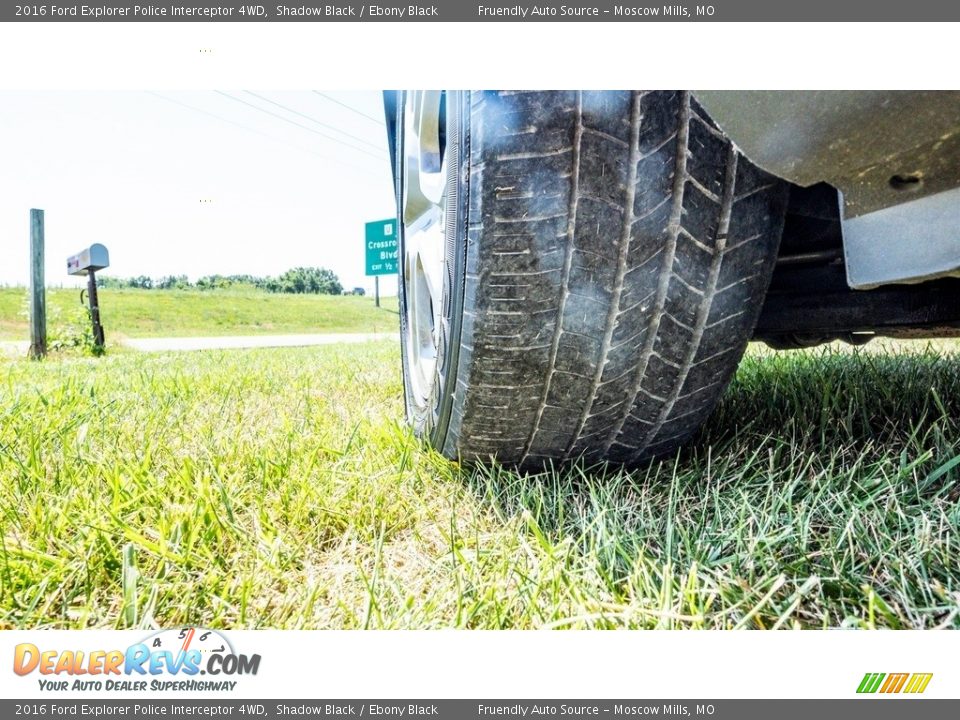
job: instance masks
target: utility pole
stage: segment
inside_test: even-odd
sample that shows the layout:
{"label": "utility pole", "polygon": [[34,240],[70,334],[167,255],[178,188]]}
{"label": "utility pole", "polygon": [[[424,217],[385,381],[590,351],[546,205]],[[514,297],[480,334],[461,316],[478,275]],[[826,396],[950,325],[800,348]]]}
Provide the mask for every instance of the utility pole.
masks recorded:
{"label": "utility pole", "polygon": [[31,335],[30,340],[29,357],[33,359],[41,359],[46,355],[47,347],[45,298],[44,257],[44,211],[40,209],[30,209],[30,327]]}

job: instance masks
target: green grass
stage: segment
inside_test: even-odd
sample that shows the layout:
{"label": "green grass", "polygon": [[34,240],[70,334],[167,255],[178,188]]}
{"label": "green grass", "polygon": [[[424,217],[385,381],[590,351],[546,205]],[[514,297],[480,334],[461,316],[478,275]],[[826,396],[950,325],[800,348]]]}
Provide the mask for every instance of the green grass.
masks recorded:
{"label": "green grass", "polygon": [[[99,294],[102,319],[109,338],[173,337],[302,333],[397,332],[396,297],[383,298],[381,309],[375,308],[373,297],[274,294],[252,290],[219,290],[215,291],[173,290],[102,289]],[[0,288],[0,340],[23,340],[29,337],[26,310],[27,291],[22,288]],[[79,290],[52,289],[47,292],[49,331],[55,334],[60,326],[76,320],[77,313],[82,312]]]}
{"label": "green grass", "polygon": [[960,357],[939,352],[751,354],[695,447],[634,473],[582,467],[522,477],[499,467],[462,468],[419,446],[403,424],[395,343],[346,347],[123,356],[0,365],[0,504],[4,542],[0,566],[0,624],[9,627],[122,627],[195,623],[217,628],[790,628],[794,627],[925,628],[960,626]]}

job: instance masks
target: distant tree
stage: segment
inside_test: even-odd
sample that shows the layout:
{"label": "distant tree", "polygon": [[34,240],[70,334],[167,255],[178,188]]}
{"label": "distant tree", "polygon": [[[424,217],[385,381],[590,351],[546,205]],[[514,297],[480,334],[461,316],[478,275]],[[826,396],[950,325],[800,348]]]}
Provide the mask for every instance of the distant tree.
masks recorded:
{"label": "distant tree", "polygon": [[326,294],[337,295],[342,294],[344,290],[336,274],[329,269],[317,267],[299,267],[286,271],[277,278],[256,276],[248,274],[226,275],[214,274],[199,278],[195,284],[191,284],[186,275],[171,275],[154,279],[143,275],[131,278],[120,278],[109,276],[97,276],[98,288],[125,288],[166,290],[196,288],[202,290],[215,290],[229,288],[254,288],[276,293],[313,294]]}
{"label": "distant tree", "polygon": [[297,267],[283,273],[278,278],[269,280],[265,285],[266,289],[272,292],[303,294],[323,294],[340,295],[344,289],[335,273],[329,269],[314,267]]}
{"label": "distant tree", "polygon": [[220,289],[228,286],[230,284],[225,277],[218,274],[201,277],[197,280],[196,285],[197,289],[208,290]]}
{"label": "distant tree", "polygon": [[237,286],[243,286],[259,288],[265,288],[270,278],[254,276],[249,274],[229,275],[226,276],[217,274],[206,276],[199,279],[196,284],[197,288],[206,290],[227,288]]}
{"label": "distant tree", "polygon": [[129,287],[143,289],[153,289],[153,280],[147,276],[142,275],[135,278],[131,278],[129,282]]}
{"label": "distant tree", "polygon": [[97,275],[96,280],[98,288],[121,288],[127,286],[127,280],[125,279],[101,275]]}
{"label": "distant tree", "polygon": [[183,275],[175,276],[171,275],[157,279],[154,283],[153,287],[156,289],[166,290],[177,289],[187,289],[192,286],[187,276]]}

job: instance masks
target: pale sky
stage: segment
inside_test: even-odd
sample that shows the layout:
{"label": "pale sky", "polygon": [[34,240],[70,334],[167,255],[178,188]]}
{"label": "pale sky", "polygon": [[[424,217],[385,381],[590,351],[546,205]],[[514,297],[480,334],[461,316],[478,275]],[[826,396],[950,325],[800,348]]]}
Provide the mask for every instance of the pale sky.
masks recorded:
{"label": "pale sky", "polygon": [[[66,274],[66,257],[97,241],[110,250],[111,267],[105,273],[121,277],[179,275],[237,274],[276,275],[294,266],[325,266],[337,273],[345,287],[362,286],[372,291],[373,279],[364,276],[363,224],[394,215],[392,187],[379,92],[301,92],[229,89],[224,91],[92,92],[0,92],[0,284],[24,285],[28,282],[29,208],[45,209],[47,285],[79,284]],[[394,294],[397,282],[392,278],[381,278],[381,292]]]}

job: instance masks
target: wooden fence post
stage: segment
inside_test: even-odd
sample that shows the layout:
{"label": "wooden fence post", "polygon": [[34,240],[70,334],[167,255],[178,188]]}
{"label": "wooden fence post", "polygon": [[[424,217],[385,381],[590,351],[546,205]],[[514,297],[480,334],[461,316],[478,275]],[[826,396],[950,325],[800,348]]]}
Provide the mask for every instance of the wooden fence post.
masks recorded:
{"label": "wooden fence post", "polygon": [[31,331],[29,355],[32,359],[41,359],[46,355],[47,349],[44,262],[44,211],[40,209],[31,209],[30,214],[30,325]]}

